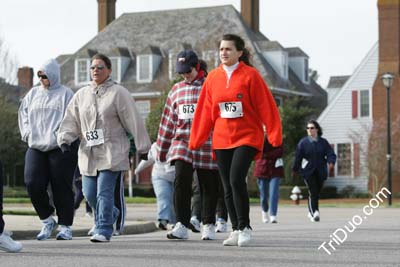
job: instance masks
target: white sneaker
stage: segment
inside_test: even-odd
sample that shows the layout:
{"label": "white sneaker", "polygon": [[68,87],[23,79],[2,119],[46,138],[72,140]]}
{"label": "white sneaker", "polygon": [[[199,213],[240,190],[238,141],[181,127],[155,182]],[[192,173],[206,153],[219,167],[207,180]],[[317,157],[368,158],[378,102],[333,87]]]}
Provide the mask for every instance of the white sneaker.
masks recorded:
{"label": "white sneaker", "polygon": [[167,237],[169,239],[188,239],[188,230],[182,223],[178,222],[177,222],[172,230],[168,232]]}
{"label": "white sneaker", "polygon": [[59,240],[71,240],[72,238],[72,231],[70,226],[61,225],[60,230],[60,232],[56,235],[56,239]]}
{"label": "white sneaker", "polygon": [[242,247],[250,245],[249,244],[251,239],[251,235],[252,231],[249,227],[247,227],[240,231],[239,230],[238,242],[238,246]]}
{"label": "white sneaker", "polygon": [[203,229],[201,239],[204,240],[214,240],[215,238],[215,225],[213,224],[205,224],[207,225],[203,225]]}
{"label": "white sneaker", "polygon": [[269,219],[268,212],[266,212],[262,211],[262,219],[263,223],[268,223],[269,221]]}
{"label": "white sneaker", "polygon": [[320,220],[320,214],[318,210],[317,209],[314,213],[314,214],[313,218],[315,222],[319,222]]}
{"label": "white sneaker", "polygon": [[278,222],[276,216],[272,216],[271,214],[270,219],[271,223],[277,223]]}
{"label": "white sneaker", "polygon": [[200,222],[197,218],[196,216],[192,216],[190,220],[190,225],[189,227],[191,228],[192,232],[197,233],[201,232],[200,231]]}
{"label": "white sneaker", "polygon": [[110,242],[109,238],[108,240],[104,235],[98,234],[93,235],[90,239],[90,241],[95,243],[104,242]]}
{"label": "white sneaker", "polygon": [[314,218],[309,211],[308,215],[307,215],[311,222],[315,222]]}
{"label": "white sneaker", "polygon": [[229,237],[223,241],[223,245],[226,246],[238,246],[238,243],[239,231],[237,230],[231,232]]}
{"label": "white sneaker", "polygon": [[8,252],[18,252],[22,250],[22,244],[19,242],[13,240],[9,235],[2,233],[0,236],[0,250],[2,250]]}
{"label": "white sneaker", "polygon": [[88,231],[88,236],[92,236],[95,235],[96,225],[92,225],[94,226]]}
{"label": "white sneaker", "polygon": [[37,240],[41,241],[49,238],[54,230],[56,229],[57,225],[56,221],[50,216],[50,217],[42,221],[43,226],[41,231],[37,236]]}
{"label": "white sneaker", "polygon": [[217,233],[223,233],[227,232],[227,224],[225,220],[221,218],[220,217],[217,221],[215,231]]}

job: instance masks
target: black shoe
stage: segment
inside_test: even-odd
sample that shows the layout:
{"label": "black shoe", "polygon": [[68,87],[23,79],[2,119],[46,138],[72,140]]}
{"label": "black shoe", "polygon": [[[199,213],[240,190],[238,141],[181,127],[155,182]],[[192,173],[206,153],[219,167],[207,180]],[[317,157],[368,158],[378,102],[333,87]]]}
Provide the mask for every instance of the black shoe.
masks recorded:
{"label": "black shoe", "polygon": [[160,220],[158,224],[158,228],[161,230],[167,230],[167,226],[168,222],[165,220]]}

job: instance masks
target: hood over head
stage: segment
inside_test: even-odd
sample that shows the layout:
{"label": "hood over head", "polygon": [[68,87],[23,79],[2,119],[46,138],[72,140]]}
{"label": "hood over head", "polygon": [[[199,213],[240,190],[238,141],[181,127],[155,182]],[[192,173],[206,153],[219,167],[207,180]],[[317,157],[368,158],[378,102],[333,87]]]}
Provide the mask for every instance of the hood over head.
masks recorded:
{"label": "hood over head", "polygon": [[47,60],[39,69],[39,71],[41,71],[48,77],[50,84],[49,90],[50,89],[55,88],[59,86],[60,84],[60,67],[56,60],[54,59],[49,59],[51,60]]}

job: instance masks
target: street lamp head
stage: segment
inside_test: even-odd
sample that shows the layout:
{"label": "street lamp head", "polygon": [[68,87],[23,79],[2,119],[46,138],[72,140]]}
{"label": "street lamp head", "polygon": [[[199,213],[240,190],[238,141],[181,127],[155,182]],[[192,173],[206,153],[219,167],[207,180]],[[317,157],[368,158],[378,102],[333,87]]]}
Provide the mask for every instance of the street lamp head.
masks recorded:
{"label": "street lamp head", "polygon": [[384,85],[387,89],[390,89],[393,83],[394,75],[392,73],[388,72],[384,73],[381,77],[381,79]]}

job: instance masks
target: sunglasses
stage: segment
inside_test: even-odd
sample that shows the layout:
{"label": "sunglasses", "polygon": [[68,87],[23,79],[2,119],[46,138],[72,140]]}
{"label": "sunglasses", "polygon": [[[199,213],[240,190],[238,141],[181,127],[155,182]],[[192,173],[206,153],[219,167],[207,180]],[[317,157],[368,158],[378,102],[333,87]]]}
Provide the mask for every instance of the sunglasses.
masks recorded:
{"label": "sunglasses", "polygon": [[315,127],[306,127],[306,129],[315,129]]}
{"label": "sunglasses", "polygon": [[103,65],[92,65],[94,66],[90,66],[91,71],[92,70],[95,70],[97,67],[98,70],[102,70],[106,67]]}
{"label": "sunglasses", "polygon": [[47,80],[48,79],[47,75],[43,74],[38,74],[38,78],[40,79]]}

